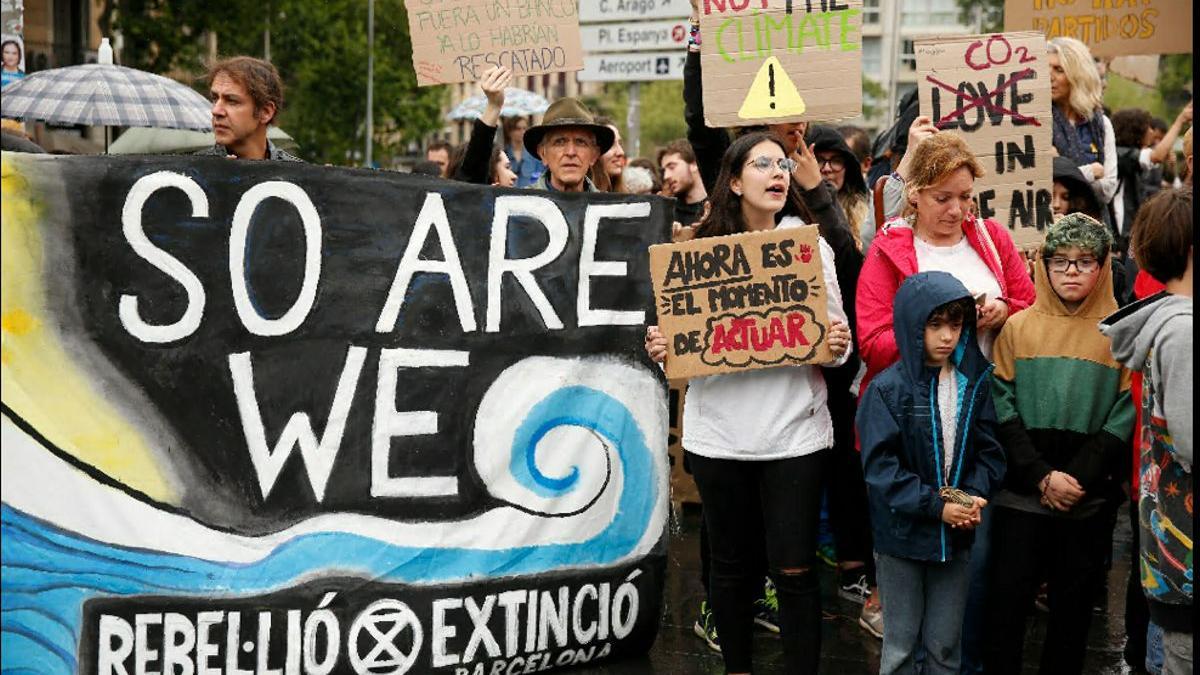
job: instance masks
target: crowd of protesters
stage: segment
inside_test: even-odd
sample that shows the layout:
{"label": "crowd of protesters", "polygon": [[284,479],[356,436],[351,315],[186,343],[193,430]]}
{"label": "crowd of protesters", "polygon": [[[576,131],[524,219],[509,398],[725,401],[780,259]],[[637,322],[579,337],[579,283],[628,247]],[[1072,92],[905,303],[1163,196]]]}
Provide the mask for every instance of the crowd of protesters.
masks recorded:
{"label": "crowd of protesters", "polygon": [[[478,83],[488,102],[464,146],[432,143],[414,172],[472,183],[560,192],[655,194],[674,199],[675,240],[816,225],[828,297],[830,363],[701,377],[689,381],[683,417],[684,462],[703,500],[701,600],[694,629],[735,674],[752,672],[754,626],[781,633],[787,673],[816,673],[822,659],[817,540],[824,499],[835,540],[838,594],[861,605],[859,625],[882,642],[881,673],[1021,673],[1026,658],[1026,622],[1035,605],[1049,613],[1039,672],[1050,675],[1082,673],[1093,603],[1104,594],[1115,523],[1125,509],[1134,535],[1125,608],[1126,659],[1135,672],[1192,672],[1192,107],[1189,102],[1170,125],[1137,108],[1108,113],[1103,106],[1103,78],[1085,44],[1067,37],[1049,40],[1053,133],[1052,223],[1039,246],[1022,251],[1002,224],[977,215],[974,194],[985,168],[959,135],[939,130],[911,96],[902,101],[897,123],[873,143],[863,129],[794,123],[728,130],[704,123],[699,22],[693,15],[681,105],[688,135],[659,148],[653,160],[626,156],[618,126],[570,97],[553,102],[538,124],[500,116],[512,72],[494,67]],[[214,65],[209,78],[216,146],[201,153],[244,159],[298,160],[266,140],[266,129],[284,105],[282,84],[272,65],[239,56]],[[650,325],[644,348],[655,362],[668,359],[666,337]],[[1174,162],[1173,148],[1182,135],[1183,162]]]}

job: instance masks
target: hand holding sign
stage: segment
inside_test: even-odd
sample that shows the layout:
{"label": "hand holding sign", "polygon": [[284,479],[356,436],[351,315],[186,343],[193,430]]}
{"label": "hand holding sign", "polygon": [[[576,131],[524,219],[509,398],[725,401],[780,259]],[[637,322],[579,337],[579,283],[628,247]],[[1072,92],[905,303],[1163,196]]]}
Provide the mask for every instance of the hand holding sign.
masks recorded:
{"label": "hand holding sign", "polygon": [[512,81],[512,72],[509,68],[502,66],[495,66],[485,71],[480,82],[480,86],[487,100],[487,104],[481,118],[482,122],[492,127],[498,126],[505,99],[505,90]]}

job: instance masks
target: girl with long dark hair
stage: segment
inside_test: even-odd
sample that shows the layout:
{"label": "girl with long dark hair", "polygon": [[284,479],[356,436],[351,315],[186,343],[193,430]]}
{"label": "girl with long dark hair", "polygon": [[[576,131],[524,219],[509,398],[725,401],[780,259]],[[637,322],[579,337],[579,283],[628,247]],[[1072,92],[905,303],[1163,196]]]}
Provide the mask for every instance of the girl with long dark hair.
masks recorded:
{"label": "girl with long dark hair", "polygon": [[[729,673],[749,673],[752,668],[751,641],[754,607],[762,582],[752,562],[765,543],[770,575],[777,591],[786,670],[790,673],[817,673],[820,651],[821,615],[815,555],[823,463],[833,440],[825,383],[818,366],[805,365],[691,378],[685,400],[683,445],[702,499],[711,552],[710,598],[726,668]],[[813,221],[791,176],[796,164],[775,134],[751,132],[734,141],[724,155],[707,217],[696,229],[697,238],[800,226]],[[851,350],[851,337],[842,306],[833,250],[822,236],[819,242],[830,322],[828,344],[836,360],[826,367],[844,364]],[[654,325],[647,330],[646,349],[652,360],[664,361],[668,342]]]}

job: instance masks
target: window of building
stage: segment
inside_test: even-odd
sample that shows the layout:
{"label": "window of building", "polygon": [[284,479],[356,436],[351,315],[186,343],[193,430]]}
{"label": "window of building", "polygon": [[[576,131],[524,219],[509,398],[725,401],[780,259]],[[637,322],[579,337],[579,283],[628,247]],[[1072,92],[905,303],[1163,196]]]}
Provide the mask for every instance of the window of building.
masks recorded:
{"label": "window of building", "polygon": [[899,68],[912,71],[916,69],[914,41],[911,39],[903,39],[901,53],[899,60]]}
{"label": "window of building", "polygon": [[880,0],[864,0],[863,9],[863,25],[880,24]]}
{"label": "window of building", "polygon": [[877,37],[864,37],[862,41],[862,67],[863,73],[875,79],[879,79],[882,68],[882,39]]}

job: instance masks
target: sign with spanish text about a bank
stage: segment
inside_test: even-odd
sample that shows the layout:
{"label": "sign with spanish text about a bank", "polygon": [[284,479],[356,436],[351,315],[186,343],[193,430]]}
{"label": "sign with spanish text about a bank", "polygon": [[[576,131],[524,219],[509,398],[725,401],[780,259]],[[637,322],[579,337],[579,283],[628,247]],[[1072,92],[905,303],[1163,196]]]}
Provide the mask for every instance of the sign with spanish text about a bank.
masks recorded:
{"label": "sign with spanish text about a bank", "polygon": [[655,638],[661,615],[669,484],[667,383],[644,349],[645,323],[653,315],[648,246],[669,239],[670,203],[663,198],[616,194],[573,194],[497,188],[398,173],[204,157],[70,157],[3,152],[0,311],[3,329],[0,501],[3,538],[0,672],[60,675],[223,673],[230,675],[466,675],[535,672],[646,653]]}
{"label": "sign with spanish text about a bank", "polygon": [[1193,52],[1193,0],[1006,0],[1004,11],[1005,31],[1034,30],[1048,37],[1073,37],[1087,44],[1094,56],[1103,57],[1158,54],[1189,53]]}
{"label": "sign with spanish text about a bank", "polygon": [[1045,227],[1051,223],[1052,139],[1052,119],[1045,37],[1035,32],[1026,32],[922,39],[914,42],[921,110],[931,116],[940,131],[959,133],[984,166],[986,174],[974,184],[980,215],[1008,226],[1017,244],[1033,244],[1043,239]]}
{"label": "sign with spanish text about a bank", "polygon": [[590,54],[584,57],[584,68],[578,75],[579,81],[636,81],[681,80],[686,62],[686,51],[674,51],[672,52],[646,52],[631,54]]}
{"label": "sign with spanish text about a bank", "polygon": [[705,119],[711,128],[797,121],[835,121],[859,116],[862,108],[862,0],[701,0],[701,53]]}
{"label": "sign with spanish text about a bank", "polygon": [[406,0],[413,52],[413,64],[419,86],[476,81],[492,66],[510,67],[515,77],[579,70],[582,66],[577,0]]}
{"label": "sign with spanish text about a bank", "polygon": [[581,23],[589,23],[611,21],[661,19],[685,19],[691,14],[690,0],[579,0],[579,19]]}
{"label": "sign with spanish text about a bank", "polygon": [[656,21],[603,24],[592,24],[581,26],[581,37],[584,50],[588,52],[631,52],[655,50],[682,49],[686,48],[689,26],[686,20]]}
{"label": "sign with spanish text about a bank", "polygon": [[650,267],[660,329],[669,343],[665,366],[667,378],[674,379],[789,365],[824,363],[833,359],[827,343],[828,326],[827,299],[816,225],[701,239],[650,247]]}

